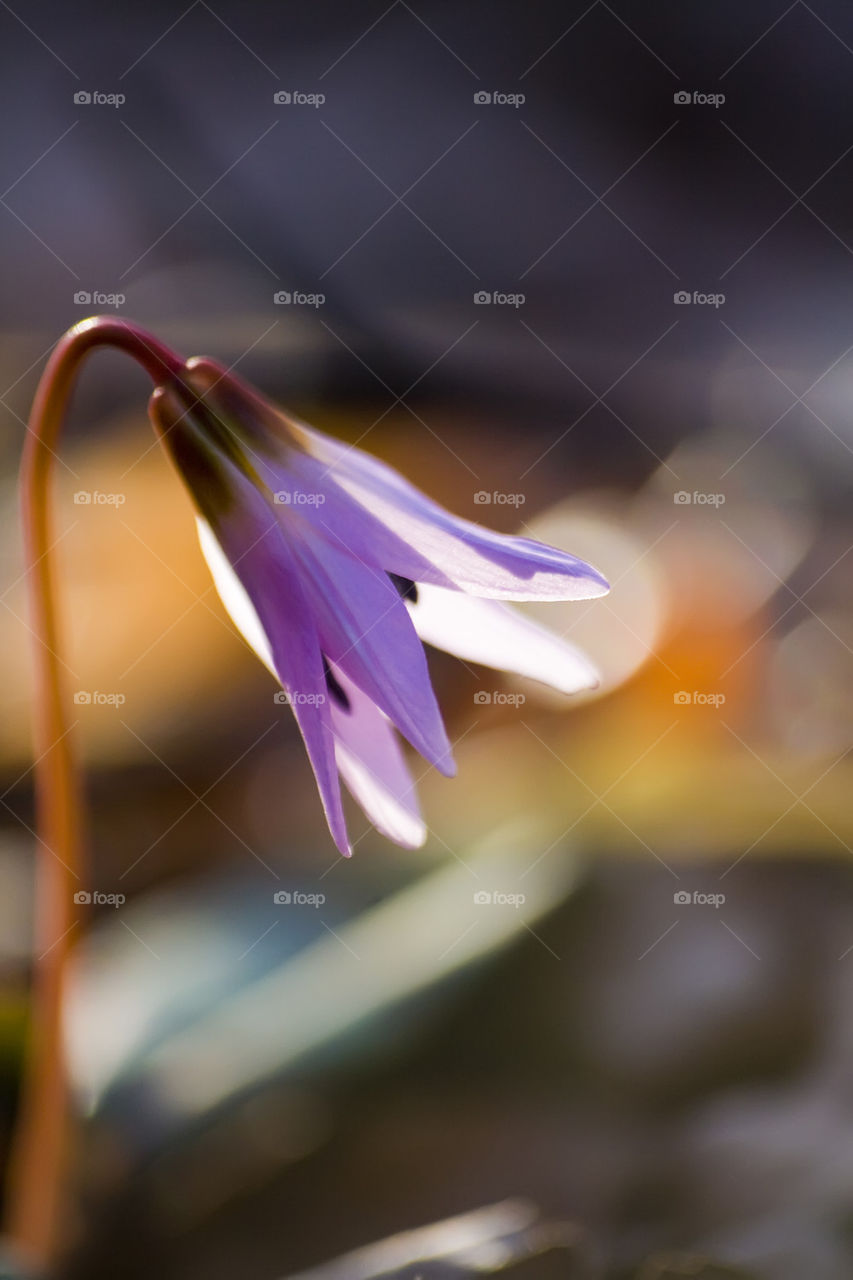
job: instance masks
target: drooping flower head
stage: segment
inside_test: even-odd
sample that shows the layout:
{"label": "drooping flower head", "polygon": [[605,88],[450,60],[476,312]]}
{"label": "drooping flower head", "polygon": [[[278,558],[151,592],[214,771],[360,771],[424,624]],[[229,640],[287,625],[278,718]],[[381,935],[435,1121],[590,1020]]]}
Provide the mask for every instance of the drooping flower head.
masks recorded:
{"label": "drooping flower head", "polygon": [[188,361],[181,379],[158,388],[149,402],[152,421],[195,502],[201,546],[223,603],[242,635],[279,682],[301,730],[333,837],[342,854],[351,853],[341,801],[340,778],[377,828],[400,845],[418,847],[427,834],[396,730],[431,764],[450,777],[454,772],[451,750],[429,677],[423,641],[467,660],[533,677],[569,694],[597,684],[593,666],[571,645],[508,608],[502,600],[582,600],[605,594],[609,585],[595,569],[573,556],[527,538],[505,536],[450,514],[386,465],[287,416],[214,361],[198,358]]}

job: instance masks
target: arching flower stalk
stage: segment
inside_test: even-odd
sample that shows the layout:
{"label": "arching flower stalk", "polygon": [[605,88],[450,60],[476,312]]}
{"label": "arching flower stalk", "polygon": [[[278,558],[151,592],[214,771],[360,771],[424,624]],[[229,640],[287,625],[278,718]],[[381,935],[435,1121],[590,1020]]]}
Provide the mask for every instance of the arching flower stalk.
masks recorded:
{"label": "arching flower stalk", "polygon": [[40,1258],[49,1254],[55,1240],[65,1122],[65,1079],[58,1023],[74,887],[81,870],[80,824],[60,664],[50,553],[52,543],[48,495],[50,468],[74,378],[82,358],[97,345],[118,346],[140,362],[156,384],[149,406],[152,423],[195,504],[201,546],[222,601],[239,630],[278,682],[301,730],[334,842],[344,855],[351,852],[342,805],[340,779],[379,830],[402,846],[419,846],[427,834],[397,731],[441,773],[454,773],[451,749],[429,678],[423,641],[467,660],[533,677],[569,694],[596,685],[595,668],[571,645],[508,608],[504,601],[588,599],[609,589],[596,569],[566,553],[526,538],[504,536],[449,514],[384,463],[293,420],[228,370],[205,358],[183,361],[137,327],[115,319],[95,318],[76,326],[59,342],[42,379],[33,409],[22,474],[26,545],[37,647],[36,746],[40,853],[39,967],[30,1072],[13,1169],[11,1232]]}

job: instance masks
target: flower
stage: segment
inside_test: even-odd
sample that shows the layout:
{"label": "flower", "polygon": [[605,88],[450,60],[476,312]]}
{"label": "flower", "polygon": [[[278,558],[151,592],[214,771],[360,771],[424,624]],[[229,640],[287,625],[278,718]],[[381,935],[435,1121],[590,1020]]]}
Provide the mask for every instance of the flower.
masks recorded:
{"label": "flower", "polygon": [[278,680],[302,732],[333,838],[342,853],[351,854],[342,805],[340,778],[380,832],[405,847],[419,847],[426,835],[415,789],[396,731],[444,775],[454,774],[451,750],[429,677],[423,641],[467,660],[533,677],[569,694],[597,684],[595,669],[574,647],[506,606],[502,601],[587,599],[605,594],[609,585],[593,567],[566,553],[527,538],[504,536],[448,513],[384,463],[288,417],[231,373],[207,358],[195,358],[151,395],[151,420],[195,502],[201,547],[224,605],[241,634]]}

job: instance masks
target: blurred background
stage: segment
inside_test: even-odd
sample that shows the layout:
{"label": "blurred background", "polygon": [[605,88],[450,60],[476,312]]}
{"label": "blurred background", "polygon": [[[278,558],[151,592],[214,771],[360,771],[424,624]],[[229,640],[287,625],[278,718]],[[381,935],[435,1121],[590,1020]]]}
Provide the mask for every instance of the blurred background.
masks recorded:
{"label": "blurred background", "polygon": [[144,324],[181,352],[216,357],[313,424],[374,451],[458,514],[556,543],[594,562],[614,584],[608,598],[532,611],[590,653],[603,675],[595,695],[571,699],[432,653],[430,662],[460,770],[453,783],[415,765],[431,839],[417,854],[393,849],[351,810],[355,858],[336,857],[292,717],[224,617],[195,544],[189,503],[146,424],[146,378],[118,354],[97,354],[82,376],[59,467],[57,525],[77,729],[91,806],[93,916],[78,938],[68,1032],[84,1129],[77,1152],[67,1276],[351,1280],[508,1274],[520,1279],[659,1280],[669,1277],[847,1280],[853,1266],[853,964],[851,386],[853,375],[853,12],[843,0],[541,3],[161,3],[131,6],[2,4],[0,360],[0,620],[5,677],[0,685],[0,1029],[3,1141],[12,1125],[31,963],[32,797],[28,634],[14,483],[29,404],[51,344],[85,314],[111,311]]}

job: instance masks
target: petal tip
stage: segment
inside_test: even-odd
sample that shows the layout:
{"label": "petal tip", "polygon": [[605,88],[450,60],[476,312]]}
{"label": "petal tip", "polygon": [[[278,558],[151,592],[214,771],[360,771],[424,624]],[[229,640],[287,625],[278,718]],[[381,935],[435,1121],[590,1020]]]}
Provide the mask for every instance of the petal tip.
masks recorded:
{"label": "petal tip", "polygon": [[428,833],[426,827],[421,823],[418,828],[410,834],[397,834],[389,837],[396,844],[400,847],[405,849],[416,850],[421,848],[425,845]]}
{"label": "petal tip", "polygon": [[448,778],[456,778],[458,771],[456,763],[449,754],[447,756],[440,759],[435,762],[435,766],[442,775]]}
{"label": "petal tip", "polygon": [[580,693],[590,692],[599,689],[602,683],[601,674],[587,662],[582,672],[574,671],[571,680],[561,685],[555,682],[550,686],[570,697]]}
{"label": "petal tip", "polygon": [[579,576],[584,585],[583,595],[577,594],[572,598],[579,599],[593,599],[598,598],[610,592],[611,586],[610,581],[592,565],[584,564],[584,572]]}

